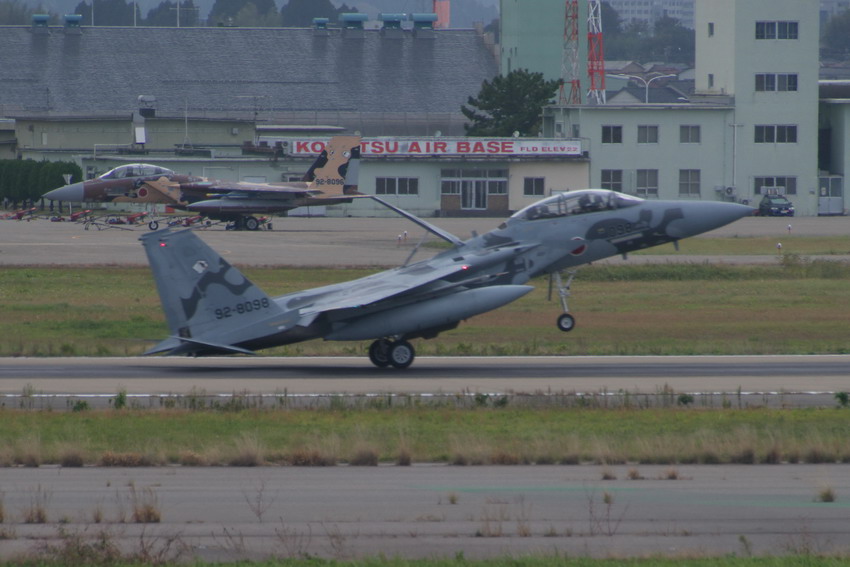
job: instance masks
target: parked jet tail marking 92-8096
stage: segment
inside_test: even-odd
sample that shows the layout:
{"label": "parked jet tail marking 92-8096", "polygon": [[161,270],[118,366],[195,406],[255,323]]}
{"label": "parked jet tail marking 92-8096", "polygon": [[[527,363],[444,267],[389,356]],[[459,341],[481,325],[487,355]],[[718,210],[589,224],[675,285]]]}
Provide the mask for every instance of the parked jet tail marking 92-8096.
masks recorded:
{"label": "parked jet tail marking 92-8096", "polygon": [[558,328],[567,332],[575,326],[566,304],[567,288],[560,279],[563,271],[604,258],[678,240],[718,228],[753,213],[750,207],[733,203],[689,201],[650,201],[606,190],[589,189],[553,195],[514,214],[493,231],[464,241],[375,197],[371,198],[400,213],[453,245],[432,258],[346,282],[270,298],[191,231],[166,229],[141,236],[161,298],[171,335],[146,353],[175,355],[252,354],[254,350],[319,338],[330,340],[372,340],[368,355],[375,366],[405,368],[413,362],[414,350],[409,339],[435,337],[440,333],[457,327],[461,320],[498,308],[523,296],[533,288],[527,283],[535,276],[551,273],[558,286],[564,312],[558,319]]}
{"label": "parked jet tail marking 92-8096", "polygon": [[357,171],[359,163],[361,136],[337,136],[329,140],[301,181],[282,183],[263,183],[214,180],[176,173],[172,170],[148,164],[128,164],[117,167],[95,179],[69,184],[46,193],[43,197],[49,200],[80,203],[101,202],[148,204],[163,204],[201,214],[212,218],[231,222],[235,228],[258,229],[260,224],[253,214],[281,213],[302,206],[348,203],[357,192]]}

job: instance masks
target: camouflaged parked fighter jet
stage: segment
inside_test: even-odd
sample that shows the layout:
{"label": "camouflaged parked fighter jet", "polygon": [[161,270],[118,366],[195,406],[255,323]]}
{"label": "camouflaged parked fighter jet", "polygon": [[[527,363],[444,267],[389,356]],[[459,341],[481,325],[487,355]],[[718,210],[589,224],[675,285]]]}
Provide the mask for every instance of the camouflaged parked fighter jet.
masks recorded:
{"label": "camouflaged parked fighter jet", "polygon": [[319,338],[330,340],[372,340],[368,357],[378,367],[408,368],[415,356],[410,338],[431,338],[456,327],[463,319],[498,308],[523,296],[533,288],[526,283],[537,275],[552,274],[557,285],[564,311],[556,323],[562,331],[571,331],[575,322],[567,309],[568,286],[561,281],[561,272],[600,259],[690,237],[725,225],[754,212],[752,208],[734,203],[687,201],[649,201],[611,191],[591,189],[553,195],[514,214],[495,230],[464,241],[375,197],[371,197],[449,242],[453,247],[429,259],[350,281],[271,298],[189,230],[163,230],[141,236],[157,285],[172,335],[147,352],[172,355],[253,354],[253,350]]}
{"label": "camouflaged parked fighter jet", "polygon": [[[236,229],[258,230],[260,223],[254,214],[280,213],[302,206],[351,203],[351,196],[357,194],[355,171],[360,154],[360,136],[336,136],[328,142],[301,182],[273,183],[234,182],[177,174],[172,170],[148,164],[128,164],[117,167],[95,179],[74,183],[53,190],[43,195],[45,199],[69,202],[105,202],[163,204],[201,214],[211,218],[231,222]],[[151,229],[159,228],[151,223]]]}

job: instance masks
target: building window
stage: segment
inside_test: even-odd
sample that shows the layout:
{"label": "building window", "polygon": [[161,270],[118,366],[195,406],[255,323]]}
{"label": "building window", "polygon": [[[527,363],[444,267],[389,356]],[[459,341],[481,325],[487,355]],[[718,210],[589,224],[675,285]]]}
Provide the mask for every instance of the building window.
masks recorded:
{"label": "building window", "polygon": [[708,25],[708,35],[709,37],[713,37],[714,35],[714,24],[713,22],[709,22]]}
{"label": "building window", "polygon": [[658,143],[658,126],[652,125],[645,125],[641,126],[638,126],[638,143]]}
{"label": "building window", "polygon": [[787,39],[794,40],[798,39],[798,22],[794,21],[756,21],[755,36],[756,40],[773,39]]}
{"label": "building window", "polygon": [[797,74],[777,74],[777,91],[797,91],[798,87]]}
{"label": "building window", "polygon": [[708,84],[708,88],[710,89],[714,87],[714,74],[708,74],[707,80]]}
{"label": "building window", "polygon": [[679,172],[679,197],[700,197],[700,170],[696,169],[681,169]]}
{"label": "building window", "polygon": [[484,191],[490,195],[508,195],[508,169],[441,169],[440,174],[440,193],[444,195],[460,195],[472,191]]}
{"label": "building window", "polygon": [[645,197],[658,197],[658,170],[652,169],[638,169],[636,173],[636,192],[638,196]]}
{"label": "building window", "polygon": [[680,143],[689,143],[696,144],[700,143],[701,130],[699,125],[680,125]]}
{"label": "building window", "polygon": [[756,22],[755,37],[757,39],[776,39],[776,22],[768,22],[760,21]]}
{"label": "building window", "polygon": [[543,177],[526,177],[524,180],[524,185],[523,194],[526,196],[544,196],[545,178]]}
{"label": "building window", "polygon": [[754,177],[754,190],[755,194],[774,194],[797,195],[796,177]]}
{"label": "building window", "polygon": [[798,39],[798,30],[799,24],[795,21],[781,21],[777,23],[777,35],[778,39],[785,39],[794,40]]}
{"label": "building window", "polygon": [[615,144],[621,144],[623,140],[622,139],[622,126],[602,125],[602,143]]}
{"label": "building window", "polygon": [[487,170],[488,179],[487,184],[487,192],[491,195],[506,195],[508,192],[508,171],[500,169]]}
{"label": "building window", "polygon": [[601,172],[601,188],[622,192],[623,180],[623,174],[622,170],[611,170],[603,169]]}
{"label": "building window", "polygon": [[761,73],[755,75],[755,91],[797,91],[798,87],[797,74],[793,73],[778,74],[770,73]]}
{"label": "building window", "polygon": [[378,177],[376,180],[376,194],[381,195],[418,195],[418,178],[398,177]]}
{"label": "building window", "polygon": [[449,195],[460,194],[460,181],[454,180],[445,180],[445,179],[441,181],[441,194],[445,195]]}
{"label": "building window", "polygon": [[756,125],[755,128],[754,143],[797,143],[797,125]]}

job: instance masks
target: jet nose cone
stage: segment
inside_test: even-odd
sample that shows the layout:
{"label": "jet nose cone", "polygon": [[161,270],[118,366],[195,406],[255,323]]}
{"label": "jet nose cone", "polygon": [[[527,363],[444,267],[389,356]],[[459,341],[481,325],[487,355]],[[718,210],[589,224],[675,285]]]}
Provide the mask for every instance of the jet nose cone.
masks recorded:
{"label": "jet nose cone", "polygon": [[751,207],[735,203],[717,202],[695,202],[685,204],[682,209],[683,217],[670,223],[667,231],[670,236],[677,238],[683,238],[707,232],[726,225],[746,216],[752,215],[755,209]]}
{"label": "jet nose cone", "polygon": [[81,202],[84,200],[84,182],[78,182],[55,189],[44,194],[43,198],[56,201]]}

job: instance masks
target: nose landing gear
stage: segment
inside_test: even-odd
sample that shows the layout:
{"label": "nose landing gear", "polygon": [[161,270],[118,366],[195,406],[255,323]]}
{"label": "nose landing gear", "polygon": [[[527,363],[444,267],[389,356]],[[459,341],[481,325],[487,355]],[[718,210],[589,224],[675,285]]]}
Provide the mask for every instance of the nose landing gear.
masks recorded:
{"label": "nose landing gear", "polygon": [[561,272],[553,272],[550,277],[550,282],[549,297],[551,300],[552,285],[557,287],[559,299],[564,313],[559,316],[556,323],[558,329],[564,332],[570,332],[576,325],[575,319],[569,312],[567,300],[570,295],[570,286],[577,272],[576,270],[571,270],[567,272],[568,276],[566,283],[563,283]]}

